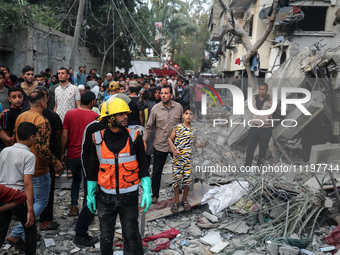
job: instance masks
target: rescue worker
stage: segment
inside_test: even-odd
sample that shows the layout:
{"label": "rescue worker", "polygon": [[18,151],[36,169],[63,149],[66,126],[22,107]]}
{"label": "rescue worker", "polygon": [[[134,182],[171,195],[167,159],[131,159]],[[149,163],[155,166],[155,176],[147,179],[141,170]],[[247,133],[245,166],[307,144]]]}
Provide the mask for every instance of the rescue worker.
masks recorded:
{"label": "rescue worker", "polygon": [[[113,242],[117,213],[124,224],[126,236],[124,243],[124,254],[143,254],[142,240],[138,228],[138,188],[140,182],[143,189],[143,193],[141,207],[145,206],[144,211],[148,209],[151,204],[151,183],[149,175],[147,162],[142,138],[138,131],[131,130],[127,128],[128,115],[131,111],[127,103],[114,95],[107,101],[103,104],[99,121],[107,123],[107,128],[93,133],[92,136],[93,141],[90,155],[92,167],[86,169],[88,190],[87,201],[87,206],[92,213],[95,213],[97,207],[96,202],[98,203],[98,215],[100,222],[100,246],[101,254],[113,254]],[[99,192],[96,194],[98,185]]]}

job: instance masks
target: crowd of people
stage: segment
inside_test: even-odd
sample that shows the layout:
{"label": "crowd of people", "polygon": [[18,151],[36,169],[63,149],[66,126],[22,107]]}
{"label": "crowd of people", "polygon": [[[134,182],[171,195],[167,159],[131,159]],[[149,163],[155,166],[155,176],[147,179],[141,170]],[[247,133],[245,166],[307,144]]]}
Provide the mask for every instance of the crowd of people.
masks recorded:
{"label": "crowd of people", "polygon": [[[188,191],[192,181],[190,177],[192,146],[202,147],[207,144],[198,144],[196,140],[197,131],[190,124],[194,117],[200,118],[200,101],[201,89],[196,89],[190,77],[177,76],[161,77],[108,72],[104,79],[98,76],[96,68],[86,73],[86,66],[80,66],[78,72],[74,73],[72,68],[60,68],[55,76],[49,68],[36,75],[32,66],[25,66],[20,77],[11,75],[7,67],[1,65],[0,78],[1,137],[0,175],[0,246],[6,241],[25,250],[25,254],[35,254],[37,237],[37,222],[39,218],[41,231],[57,229],[59,225],[53,215],[55,180],[65,171],[72,180],[69,217],[77,216],[74,243],[80,246],[92,246],[98,241],[98,237],[88,235],[88,228],[93,221],[97,208],[100,225],[100,248],[102,254],[112,254],[114,229],[118,213],[123,228],[124,250],[125,254],[143,254],[142,243],[138,228],[138,186],[142,185],[143,191],[141,206],[146,211],[152,203],[158,202],[162,171],[168,155],[173,156],[173,183],[176,199],[170,211],[176,214],[181,205],[187,212],[192,208],[187,200]],[[81,212],[78,204],[80,187],[83,177],[85,197]],[[12,215],[20,221],[7,236],[7,232]],[[179,185],[182,181],[185,188],[181,203],[179,199]],[[150,179],[149,174],[149,165],[153,163],[153,171]]]}
{"label": "crowd of people", "polygon": [[[207,142],[200,144],[196,140],[197,130],[191,124],[194,119],[200,119],[201,99],[204,88],[199,80],[191,81],[192,77],[175,76],[165,77],[157,77],[146,75],[139,76],[132,73],[108,72],[103,80],[98,74],[96,68],[86,73],[86,66],[80,66],[78,72],[74,73],[72,68],[60,67],[55,76],[49,68],[36,75],[32,66],[24,66],[21,77],[11,74],[7,66],[0,66],[0,73],[0,208],[0,246],[6,241],[24,251],[28,254],[35,254],[38,237],[37,224],[41,231],[58,229],[59,224],[54,217],[54,202],[55,180],[67,170],[67,177],[72,178],[69,217],[77,217],[75,228],[74,244],[80,246],[92,246],[99,241],[101,254],[112,254],[114,233],[117,215],[121,221],[124,244],[124,254],[143,254],[142,240],[138,227],[139,207],[146,212],[152,203],[158,203],[163,168],[169,155],[172,157],[173,185],[175,200],[170,209],[172,213],[177,214],[181,206],[186,212],[191,210],[188,195],[192,180],[191,176],[193,147],[205,147]],[[253,115],[254,124],[249,130],[245,166],[251,166],[254,152],[258,144],[260,149],[257,165],[263,164],[273,128],[266,121],[272,119],[271,115],[259,116]],[[253,106],[259,110],[269,109],[272,103],[267,84],[259,84],[259,94],[253,96]],[[97,211],[100,224],[100,238],[88,235],[88,229],[94,218]],[[81,181],[84,180],[84,199],[81,211],[78,204]],[[20,222],[6,235],[13,215]],[[139,205],[139,185],[144,191]],[[183,185],[183,194],[180,200],[180,185]],[[207,79],[201,82],[211,85],[211,80]],[[150,164],[153,165],[150,178]]]}

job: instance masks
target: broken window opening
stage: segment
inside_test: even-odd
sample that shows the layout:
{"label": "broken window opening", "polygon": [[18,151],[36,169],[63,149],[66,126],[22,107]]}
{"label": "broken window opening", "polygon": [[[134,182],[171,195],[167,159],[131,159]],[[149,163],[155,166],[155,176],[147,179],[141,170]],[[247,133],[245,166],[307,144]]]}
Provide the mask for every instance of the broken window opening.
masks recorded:
{"label": "broken window opening", "polygon": [[285,51],[283,51],[280,58],[280,65],[282,65],[286,60],[287,56]]}
{"label": "broken window opening", "polygon": [[247,30],[248,28],[248,33],[249,37],[252,37],[253,31],[253,16],[249,21],[247,26],[248,26]]}
{"label": "broken window opening", "polygon": [[297,30],[310,31],[325,31],[326,17],[328,7],[318,6],[302,6],[301,9],[304,13],[305,15],[304,19],[298,22],[296,26]]}

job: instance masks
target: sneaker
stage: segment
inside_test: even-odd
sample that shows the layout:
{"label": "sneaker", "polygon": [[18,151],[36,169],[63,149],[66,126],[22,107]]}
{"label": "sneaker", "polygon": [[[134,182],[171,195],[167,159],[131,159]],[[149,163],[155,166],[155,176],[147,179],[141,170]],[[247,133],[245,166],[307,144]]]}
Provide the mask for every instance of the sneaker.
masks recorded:
{"label": "sneaker", "polygon": [[77,206],[73,205],[72,207],[71,205],[70,211],[68,215],[69,216],[78,216],[79,214],[79,210]]}
{"label": "sneaker", "polygon": [[95,245],[99,240],[99,238],[97,237],[92,237],[87,234],[83,236],[82,235],[78,235],[76,234],[73,241],[74,244],[80,247],[90,247]]}

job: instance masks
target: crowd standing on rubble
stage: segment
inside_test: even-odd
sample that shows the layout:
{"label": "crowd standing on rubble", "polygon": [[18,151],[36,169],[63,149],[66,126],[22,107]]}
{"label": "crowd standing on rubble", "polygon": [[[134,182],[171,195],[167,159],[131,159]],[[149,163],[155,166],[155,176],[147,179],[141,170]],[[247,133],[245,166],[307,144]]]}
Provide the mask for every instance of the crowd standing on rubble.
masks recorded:
{"label": "crowd standing on rubble", "polygon": [[[88,74],[85,66],[80,66],[78,72],[73,77],[73,69],[60,67],[55,76],[49,67],[37,74],[31,66],[24,66],[21,77],[11,74],[6,66],[1,66],[0,76],[1,140],[2,152],[0,156],[1,170],[0,187],[7,191],[1,194],[1,207],[0,218],[3,223],[0,230],[0,245],[6,241],[29,254],[35,254],[37,234],[37,221],[40,217],[40,231],[57,229],[60,225],[53,216],[55,181],[67,170],[67,177],[72,178],[70,205],[68,216],[78,216],[73,243],[80,246],[92,246],[98,241],[98,237],[89,236],[87,232],[97,208],[101,227],[100,245],[102,254],[112,254],[112,243],[117,214],[119,214],[125,240],[124,251],[135,254],[143,252],[138,226],[138,194],[137,189],[140,182],[143,188],[142,206],[147,210],[151,203],[157,203],[164,164],[169,153],[173,156],[168,141],[173,130],[182,126],[185,130],[177,131],[174,143],[182,154],[181,158],[187,162],[183,169],[179,165],[173,169],[179,174],[174,174],[174,188],[179,192],[178,185],[182,176],[186,185],[182,205],[188,212],[191,208],[185,198],[191,183],[190,174],[190,146],[196,140],[192,140],[196,133],[190,126],[190,119],[195,110],[189,107],[191,97],[195,98],[195,89],[190,77],[156,77],[144,75],[138,76],[131,73],[109,72],[103,80],[93,68]],[[81,213],[78,204],[80,187],[83,177],[85,197]],[[20,222],[6,238],[6,233],[13,214]],[[149,168],[152,153],[154,169],[150,181]],[[144,127],[145,131],[143,136],[134,127]],[[116,159],[125,164],[115,166]],[[182,131],[187,137],[178,138]],[[120,199],[116,201],[116,194],[121,194]],[[181,125],[181,117],[187,120]],[[183,106],[186,110],[183,114]],[[199,88],[197,94],[201,93]]]}
{"label": "crowd standing on rubble", "polygon": [[[316,229],[317,219],[330,217],[330,212],[324,208],[333,201],[314,192],[319,188],[302,185],[295,181],[293,185],[280,183],[277,177],[263,179],[243,173],[237,177],[233,174],[206,178],[193,171],[193,164],[209,165],[209,161],[234,168],[252,165],[255,148],[259,144],[258,167],[264,162],[272,129],[265,124],[271,115],[260,117],[253,115],[253,120],[260,121],[260,129],[254,122],[249,131],[245,158],[230,151],[223,153],[217,145],[223,144],[223,135],[227,135],[225,127],[209,128],[210,123],[201,115],[202,97],[206,84],[214,85],[214,79],[196,77],[159,77],[109,72],[103,80],[93,68],[88,75],[85,67],[79,67],[79,72],[73,74],[73,70],[60,67],[55,76],[49,68],[35,75],[33,67],[25,66],[22,70],[22,77],[10,76],[8,68],[2,66],[0,73],[1,144],[0,163],[0,243],[31,255],[42,251],[40,239],[43,233],[44,248],[55,245],[51,233],[63,236],[53,251],[66,254],[93,252],[112,255],[114,246],[121,248],[125,254],[142,254],[145,250],[155,252],[167,248],[179,254],[198,254],[217,253],[225,249],[242,255],[251,254],[244,246],[243,239],[250,243],[249,248],[254,250],[257,242],[264,243],[269,237],[277,243],[284,242],[292,246],[266,243],[266,247],[256,247],[258,252],[287,251],[297,254],[300,250],[293,245],[310,249],[311,235],[318,232],[313,248],[334,249],[340,232],[338,227],[329,229],[323,225],[308,236],[303,232],[308,220],[315,218],[312,229]],[[253,107],[262,110],[271,108],[272,104],[267,85],[260,82],[259,94],[253,96]],[[169,167],[168,155],[171,156],[172,187],[160,189],[163,169]],[[64,173],[72,182],[70,193],[56,190],[55,183]],[[147,237],[142,238],[138,217],[148,211],[153,220],[146,228]],[[156,206],[162,209],[164,197],[172,222],[154,216]],[[229,110],[210,106],[209,112],[214,118]],[[189,189],[195,181],[200,181],[202,187],[189,194]],[[193,147],[203,148],[198,160],[193,157]],[[201,208],[193,207],[200,204],[208,203],[211,214]],[[121,241],[114,241],[117,227],[121,228]],[[217,183],[218,187],[210,189],[207,180]],[[335,246],[320,247],[322,234],[325,243]],[[290,182],[294,181],[290,172],[284,177]],[[227,97],[229,92],[221,90],[220,95]],[[180,201],[180,183],[183,187],[183,194]],[[209,143],[201,138],[205,135],[210,138]],[[93,225],[101,235],[93,234]],[[234,214],[226,213],[226,208],[232,210]],[[8,247],[0,254],[8,254]],[[94,221],[97,212],[99,222]],[[50,254],[48,248],[42,254]],[[176,214],[182,211],[182,218]],[[78,205],[83,197],[82,206]],[[208,250],[204,245],[213,247]],[[194,128],[192,121],[197,121]],[[293,169],[303,169],[297,166]]]}

